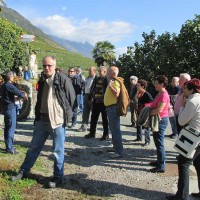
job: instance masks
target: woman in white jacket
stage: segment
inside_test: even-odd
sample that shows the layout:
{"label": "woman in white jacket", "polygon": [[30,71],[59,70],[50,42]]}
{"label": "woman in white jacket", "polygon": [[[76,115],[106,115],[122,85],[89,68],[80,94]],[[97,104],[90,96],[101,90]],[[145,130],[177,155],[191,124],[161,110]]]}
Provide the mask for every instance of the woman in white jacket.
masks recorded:
{"label": "woman in white jacket", "polygon": [[[178,121],[181,126],[189,125],[194,128],[200,131],[200,80],[198,79],[192,79],[184,84],[184,97],[182,101],[182,106],[178,117]],[[195,168],[197,173],[198,181],[199,193],[191,193],[191,195],[195,197],[200,198],[200,144],[197,148],[197,149],[193,158],[194,159],[191,159],[187,158],[182,155],[179,155],[178,160],[179,179],[178,180],[178,191],[177,191],[175,196],[171,196],[165,197],[169,200],[188,200],[189,198],[189,168],[193,161],[193,164]]]}

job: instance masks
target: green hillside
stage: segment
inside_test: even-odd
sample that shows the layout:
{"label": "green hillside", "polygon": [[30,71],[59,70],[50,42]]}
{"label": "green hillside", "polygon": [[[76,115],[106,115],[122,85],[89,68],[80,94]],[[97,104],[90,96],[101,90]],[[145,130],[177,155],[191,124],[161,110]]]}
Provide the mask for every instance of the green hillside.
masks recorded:
{"label": "green hillside", "polygon": [[90,66],[95,65],[94,61],[91,59],[84,57],[79,54],[70,52],[64,49],[60,48],[53,47],[49,44],[43,40],[39,39],[36,38],[34,42],[31,45],[31,49],[36,51],[38,64],[39,68],[41,65],[41,61],[44,56],[51,55],[56,57],[57,61],[57,67],[64,69],[65,69],[72,66],[80,66],[85,69],[89,68]]}
{"label": "green hillside", "polygon": [[38,66],[41,67],[41,61],[44,56],[51,55],[55,56],[57,60],[57,66],[61,68],[65,69],[72,66],[80,66],[86,69],[91,66],[95,64],[93,60],[82,56],[82,55],[76,53],[70,52],[66,50],[58,44],[53,41],[43,32],[38,28],[33,25],[27,20],[17,12],[14,10],[6,7],[2,7],[2,12],[0,13],[0,17],[6,18],[6,19],[15,24],[23,29],[25,34],[27,33],[33,35],[37,36],[36,37],[34,42],[30,44],[30,51],[33,50],[37,53],[37,58]]}

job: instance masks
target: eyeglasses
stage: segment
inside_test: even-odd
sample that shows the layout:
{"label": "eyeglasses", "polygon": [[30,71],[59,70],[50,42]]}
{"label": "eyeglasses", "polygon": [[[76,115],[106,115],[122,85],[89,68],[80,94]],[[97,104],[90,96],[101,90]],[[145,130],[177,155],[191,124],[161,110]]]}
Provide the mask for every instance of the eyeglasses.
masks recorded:
{"label": "eyeglasses", "polygon": [[47,65],[43,65],[43,68],[48,67],[49,68],[55,65],[49,65],[51,64]]}
{"label": "eyeglasses", "polygon": [[73,71],[67,71],[70,72],[75,72]]}

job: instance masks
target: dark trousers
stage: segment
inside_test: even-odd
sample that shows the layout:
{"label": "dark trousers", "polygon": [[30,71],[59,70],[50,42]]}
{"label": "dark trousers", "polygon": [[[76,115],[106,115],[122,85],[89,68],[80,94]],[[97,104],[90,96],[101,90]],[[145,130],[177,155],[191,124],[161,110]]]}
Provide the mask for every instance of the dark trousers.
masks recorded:
{"label": "dark trousers", "polygon": [[72,110],[73,111],[72,124],[74,124],[75,125],[77,121],[78,107],[78,105],[77,96],[74,102],[74,104]]}
{"label": "dark trousers", "polygon": [[16,109],[15,107],[11,109],[5,111],[4,116],[4,121],[5,125],[4,132],[4,137],[6,148],[6,150],[11,152],[14,151],[14,145],[13,147],[14,139],[14,135],[16,127]]}
{"label": "dark trousers", "polygon": [[195,160],[189,159],[181,155],[179,155],[178,162],[179,177],[178,182],[178,190],[176,194],[177,197],[184,200],[189,200],[189,168],[193,161],[194,166],[196,170],[198,179],[198,184],[199,190],[200,192],[200,149],[199,147],[195,154],[194,159]]}
{"label": "dark trousers", "polygon": [[130,104],[131,118],[131,122],[133,126],[136,126],[137,120],[137,103],[135,103],[131,102]]}
{"label": "dark trousers", "polygon": [[90,134],[91,134],[95,135],[96,129],[97,124],[100,113],[101,113],[102,117],[103,127],[104,130],[103,135],[106,136],[108,135],[108,121],[107,117],[106,108],[103,103],[99,103],[93,102],[92,109],[91,121],[90,126]]}
{"label": "dark trousers", "polygon": [[[138,126],[137,124],[137,139],[141,141],[142,141],[143,136],[142,129],[143,131],[142,126]],[[148,127],[149,128],[145,128],[145,143],[150,142],[150,128]]]}
{"label": "dark trousers", "polygon": [[90,100],[87,98],[89,98],[89,94],[85,94],[84,97],[84,106],[82,118],[82,128],[83,126],[86,130],[87,128],[89,119],[91,110],[92,108],[92,104]]}

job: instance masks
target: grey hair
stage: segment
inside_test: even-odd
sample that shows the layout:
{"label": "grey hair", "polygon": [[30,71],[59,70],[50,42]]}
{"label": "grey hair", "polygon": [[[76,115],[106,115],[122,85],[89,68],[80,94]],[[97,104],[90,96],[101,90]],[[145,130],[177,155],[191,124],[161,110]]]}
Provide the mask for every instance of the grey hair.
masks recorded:
{"label": "grey hair", "polygon": [[82,71],[81,67],[77,67],[76,70],[79,70],[81,73]]}
{"label": "grey hair", "polygon": [[177,82],[179,82],[179,77],[173,77],[173,80]]}
{"label": "grey hair", "polygon": [[138,81],[138,77],[134,76],[130,76],[130,80],[135,80],[137,82]]}
{"label": "grey hair", "polygon": [[100,69],[105,69],[107,72],[107,67],[105,66],[100,66],[99,70]]}
{"label": "grey hair", "polygon": [[53,56],[45,56],[42,60],[43,63],[45,59],[50,58],[54,61],[54,65],[56,66],[56,58]]}
{"label": "grey hair", "polygon": [[12,76],[14,76],[14,73],[13,72],[9,70],[10,71],[6,71],[4,74],[4,79],[7,81],[9,81]]}
{"label": "grey hair", "polygon": [[187,73],[181,73],[180,76],[181,77],[185,78],[187,81],[191,80],[191,76]]}

